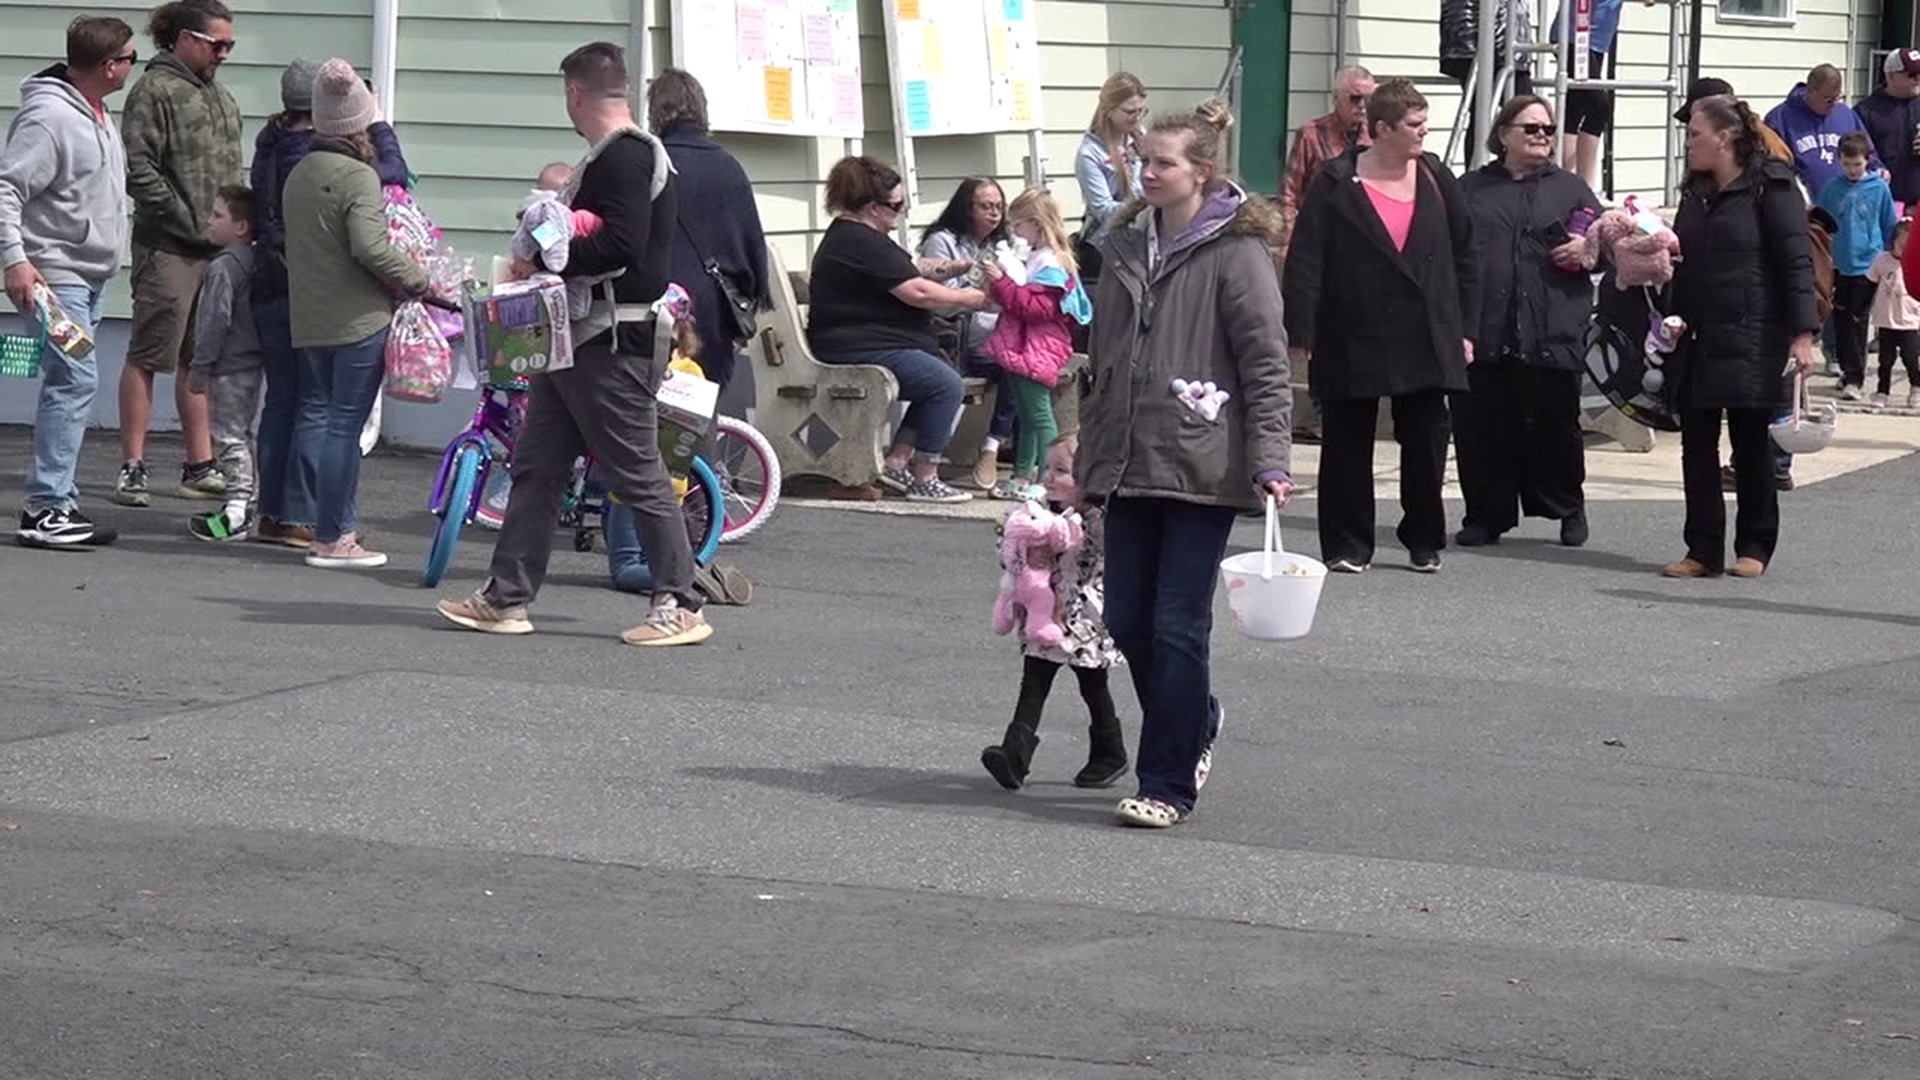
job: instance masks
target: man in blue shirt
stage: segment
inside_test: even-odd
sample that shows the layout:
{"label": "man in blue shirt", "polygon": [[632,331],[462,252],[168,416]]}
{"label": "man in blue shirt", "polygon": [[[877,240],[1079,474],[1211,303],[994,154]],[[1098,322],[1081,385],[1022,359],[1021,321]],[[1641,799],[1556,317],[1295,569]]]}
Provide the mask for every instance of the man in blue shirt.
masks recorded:
{"label": "man in blue shirt", "polygon": [[[1811,198],[1817,199],[1843,171],[1838,145],[1848,134],[1867,131],[1864,122],[1842,99],[1842,77],[1840,71],[1830,63],[1814,66],[1803,83],[1796,85],[1785,101],[1770,110],[1764,121],[1785,140],[1794,155],[1793,166]],[[1883,169],[1877,152],[1869,156],[1868,170],[1881,173]]]}

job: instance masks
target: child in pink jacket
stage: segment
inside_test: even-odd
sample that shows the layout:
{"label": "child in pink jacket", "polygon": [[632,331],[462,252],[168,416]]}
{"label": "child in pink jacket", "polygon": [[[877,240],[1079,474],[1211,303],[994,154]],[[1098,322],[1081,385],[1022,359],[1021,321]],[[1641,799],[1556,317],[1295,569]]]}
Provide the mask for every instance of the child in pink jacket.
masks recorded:
{"label": "child in pink jacket", "polygon": [[[996,485],[991,494],[995,498],[1015,500],[1044,499],[1044,491],[1036,484],[1043,454],[1059,435],[1050,397],[1073,353],[1070,325],[1090,323],[1092,306],[1079,280],[1066,228],[1055,202],[1045,188],[1030,188],[1014,199],[1006,214],[1010,230],[1030,248],[1025,267],[1005,267],[989,257],[982,260],[982,271],[1002,315],[986,345],[987,352],[1009,375],[1009,384],[1016,403],[1018,428],[1017,456],[1011,478]],[[1023,270],[1023,280],[1015,280],[1008,270]]]}

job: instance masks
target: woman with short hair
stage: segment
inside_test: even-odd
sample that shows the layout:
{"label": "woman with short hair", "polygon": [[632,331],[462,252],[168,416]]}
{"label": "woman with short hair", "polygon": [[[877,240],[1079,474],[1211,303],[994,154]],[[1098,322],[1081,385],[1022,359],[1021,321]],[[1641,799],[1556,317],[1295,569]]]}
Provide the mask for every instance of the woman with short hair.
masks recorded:
{"label": "woman with short hair", "polygon": [[876,365],[891,371],[898,382],[900,399],[911,403],[883,462],[880,484],[912,501],[950,503],[969,501],[971,496],[946,484],[937,473],[962,403],[963,385],[958,371],[939,355],[932,312],[955,309],[978,312],[988,301],[981,289],[954,289],[936,281],[960,273],[958,264],[920,265],[890,238],[907,206],[901,176],[890,164],[871,156],[845,157],[831,169],[826,182],[826,208],[833,215],[810,264],[808,338],[813,354],[824,363]]}

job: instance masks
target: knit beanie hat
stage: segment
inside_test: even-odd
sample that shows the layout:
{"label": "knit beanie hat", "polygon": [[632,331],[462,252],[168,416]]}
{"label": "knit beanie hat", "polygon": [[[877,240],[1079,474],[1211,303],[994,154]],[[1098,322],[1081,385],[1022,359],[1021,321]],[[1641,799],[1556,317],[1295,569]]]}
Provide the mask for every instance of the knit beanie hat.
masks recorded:
{"label": "knit beanie hat", "polygon": [[313,124],[317,134],[329,136],[344,136],[362,132],[377,119],[377,110],[373,97],[351,64],[338,58],[328,60],[320,66],[313,87]]}
{"label": "knit beanie hat", "polygon": [[312,110],[314,83],[319,70],[318,62],[303,58],[291,61],[284,70],[281,80],[281,101],[284,110],[306,112]]}

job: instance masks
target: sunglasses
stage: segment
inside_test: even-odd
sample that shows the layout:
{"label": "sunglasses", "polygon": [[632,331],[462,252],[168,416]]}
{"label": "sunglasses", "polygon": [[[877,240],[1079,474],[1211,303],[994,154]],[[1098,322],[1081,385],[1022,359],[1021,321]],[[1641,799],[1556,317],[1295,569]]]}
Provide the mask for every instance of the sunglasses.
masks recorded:
{"label": "sunglasses", "polygon": [[1529,137],[1545,137],[1550,138],[1558,134],[1556,125],[1549,123],[1524,123],[1520,124],[1509,125],[1510,128],[1519,130]]}
{"label": "sunglasses", "polygon": [[108,58],[102,66],[110,66],[119,64],[132,65],[137,64],[139,57],[137,50],[131,50],[126,53]]}
{"label": "sunglasses", "polygon": [[229,55],[238,43],[233,39],[219,39],[199,31],[189,29],[184,31],[187,34],[211,47],[216,55]]}
{"label": "sunglasses", "polygon": [[1368,100],[1368,95],[1355,93],[1346,95],[1346,98],[1349,103],[1356,106],[1366,104]]}
{"label": "sunglasses", "polygon": [[893,201],[879,201],[875,204],[890,212],[897,214],[903,211],[906,205],[905,200],[897,200]]}

